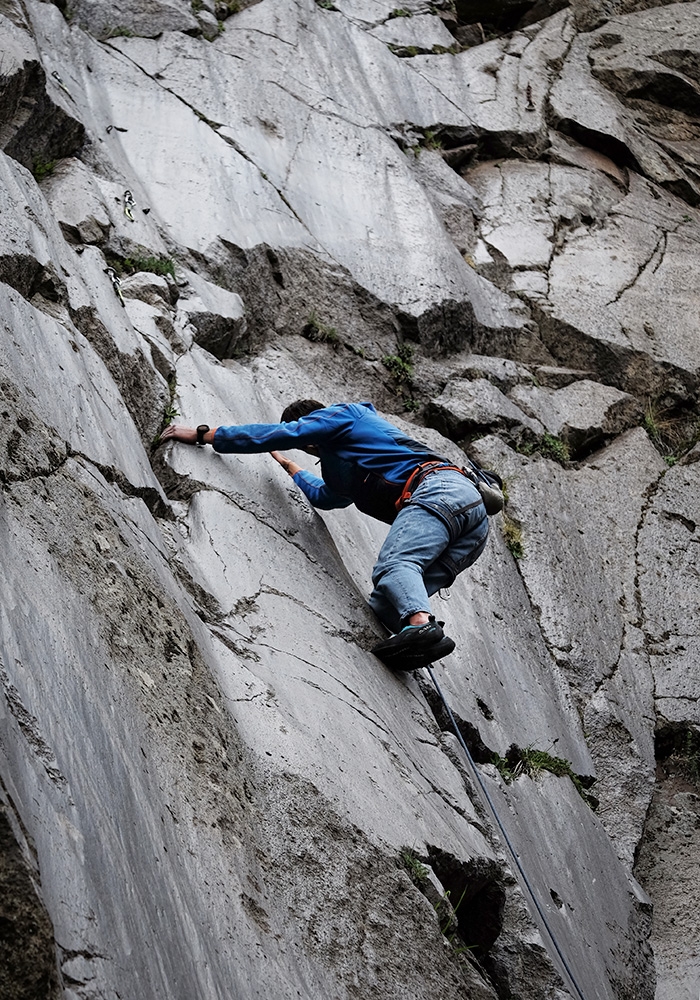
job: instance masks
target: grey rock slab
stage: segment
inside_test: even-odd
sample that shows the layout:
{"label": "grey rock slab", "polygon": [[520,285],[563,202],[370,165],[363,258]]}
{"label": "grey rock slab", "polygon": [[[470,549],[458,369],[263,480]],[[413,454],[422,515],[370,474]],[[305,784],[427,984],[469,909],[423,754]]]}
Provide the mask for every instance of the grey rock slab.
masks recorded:
{"label": "grey rock slab", "polygon": [[548,168],[540,164],[506,163],[484,164],[467,173],[467,179],[479,194],[484,216],[479,226],[480,235],[486,244],[500,253],[511,268],[547,268],[552,255],[553,247],[554,221],[550,207],[551,199]]}
{"label": "grey rock slab", "polygon": [[[17,292],[0,285],[4,333],[1,369],[4,377],[30,404],[39,418],[56,431],[74,451],[86,454],[95,462],[118,468],[133,485],[159,489],[134,424],[109,373],[86,339],[75,329],[69,330],[27,303]],[[42,364],[38,367],[36,358],[41,356]]]}
{"label": "grey rock slab", "polygon": [[413,160],[411,164],[414,172],[440,217],[447,231],[457,248],[463,255],[473,246],[475,238],[475,217],[479,217],[481,213],[478,196],[475,190],[452,169],[438,152],[431,150],[424,150],[415,147]]}
{"label": "grey rock slab", "polygon": [[626,617],[632,622],[637,619],[636,596],[636,536],[645,506],[647,492],[667,467],[643,430],[637,429],[626,432],[576,470],[565,470],[550,460],[539,458],[527,459],[502,449],[501,471],[508,484],[510,514],[522,526],[524,557],[518,563],[547,643],[582,697],[589,697],[601,680],[615,671],[623,641]]}
{"label": "grey rock slab", "polygon": [[145,37],[153,37],[167,31],[191,31],[198,27],[198,21],[188,4],[179,0],[153,0],[146,9],[136,0],[124,0],[117,3],[112,0],[77,0],[71,9],[72,21],[82,29],[97,37],[104,38],[119,37],[127,33]]}
{"label": "grey rock slab", "polygon": [[219,27],[219,23],[214,13],[203,9],[196,13],[196,18],[204,38],[209,41],[213,41],[221,32]]}
{"label": "grey rock slab", "polygon": [[[397,9],[392,0],[341,0],[335,5],[341,13],[355,23],[370,28],[391,20],[390,15]],[[408,0],[400,9],[410,11],[413,15],[429,13],[429,5],[423,0]]]}
{"label": "grey rock slab", "polygon": [[594,750],[596,766],[596,782],[592,790],[601,805],[598,811],[601,822],[625,865],[632,870],[640,844],[654,788],[656,768],[654,737],[656,718],[654,694],[654,678],[643,631],[632,624],[625,629],[620,657],[614,673],[600,685],[584,709],[583,722],[587,738]]}
{"label": "grey rock slab", "polygon": [[540,268],[546,272],[557,251],[555,244],[559,230],[564,227],[576,228],[582,217],[606,218],[613,207],[623,199],[618,186],[590,171],[556,165],[502,161],[480,165],[466,173],[466,178],[479,194],[483,213],[479,226],[480,235],[487,245],[500,253],[511,268]]}
{"label": "grey rock slab", "polygon": [[573,34],[573,26],[569,12],[563,10],[527,33],[518,33],[477,46],[455,56],[418,56],[410,61],[417,73],[434,84],[443,93],[449,94],[452,102],[465,109],[475,127],[491,132],[515,134],[520,148],[538,149],[546,140],[544,105],[557,61],[565,55]]}
{"label": "grey rock slab", "polygon": [[644,412],[643,404],[635,397],[609,386],[586,379],[580,379],[561,389],[548,389],[537,386],[517,385],[510,391],[509,396],[523,411],[543,424],[549,433],[562,439],[573,449],[592,446],[606,437],[614,436],[640,423]]}
{"label": "grey rock slab", "polygon": [[[483,776],[530,883],[536,892],[541,907],[584,997],[611,1000],[625,994],[647,1000],[654,998],[653,956],[648,944],[651,903],[639,885],[622,869],[599,820],[578,794],[568,778],[542,773],[537,780],[522,776],[507,787],[487,773]],[[565,976],[556,957],[552,960]]]}
{"label": "grey rock slab", "polygon": [[[189,105],[192,98],[181,100],[134,65],[132,59],[118,51],[153,46],[157,43],[135,38],[114,38],[104,47],[79,32],[71,33],[55,7],[43,4],[32,5],[35,30],[44,47],[53,49],[58,66],[64,62],[72,66],[77,107],[90,132],[98,138],[98,155],[110,163],[102,169],[105,201],[113,206],[113,220],[122,235],[157,248],[157,221],[168,228],[171,237],[183,246],[203,251],[220,236],[239,246],[251,246],[261,242],[317,246],[257,169],[196,115]],[[131,190],[136,201],[135,224],[126,219],[121,202],[125,188]],[[200,204],[217,204],[217,213],[201,212]],[[128,130],[124,133],[105,129],[116,124]],[[199,45],[195,39],[174,35]],[[150,208],[148,217],[141,209]],[[100,80],[99,90],[93,80]]]}
{"label": "grey rock slab", "polygon": [[181,294],[178,304],[178,320],[192,324],[196,331],[195,340],[202,347],[219,358],[230,357],[235,350],[238,342],[245,332],[244,304],[240,296],[216,285],[193,272],[186,272],[188,286]]}
{"label": "grey rock slab", "polygon": [[644,841],[641,846],[635,874],[654,901],[654,915],[650,942],[654,951],[657,980],[656,1000],[693,1000],[700,987],[700,964],[698,960],[698,930],[694,915],[697,903],[700,814],[700,800],[696,790],[688,781],[687,776],[679,773],[665,774],[658,784],[649,812]]}
{"label": "grey rock slab", "polygon": [[506,359],[484,355],[472,354],[464,364],[459,364],[454,375],[471,380],[480,379],[486,379],[499,388],[502,392],[506,393],[516,385],[523,383],[527,384],[533,382],[533,376],[530,370],[525,365]]}
{"label": "grey rock slab", "polygon": [[697,612],[700,595],[696,548],[700,529],[700,508],[698,504],[698,482],[700,478],[700,464],[678,465],[668,470],[650,500],[640,532],[639,545],[639,581],[643,628],[646,635],[654,676],[658,713],[671,722],[700,722],[697,660],[700,649],[700,629]]}
{"label": "grey rock slab", "polygon": [[628,180],[626,171],[617,164],[611,158],[596,150],[588,147],[554,130],[550,130],[547,157],[551,162],[578,167],[588,170],[597,170],[603,172],[624,189],[626,189]]}
{"label": "grey rock slab", "polygon": [[[697,258],[695,251],[697,236],[695,220],[678,198],[655,191],[645,181],[632,174],[629,194],[617,204],[599,228],[577,227],[567,235],[563,245],[554,256],[549,271],[550,290],[547,311],[553,323],[544,336],[553,354],[581,367],[590,367],[597,358],[606,357],[622,387],[649,394],[663,381],[682,395],[684,383],[692,384],[700,359],[694,328],[692,296],[687,283],[681,287],[678,280],[679,270],[695,269]],[[660,220],[658,212],[665,212],[665,221]],[[580,334],[574,338],[572,327]]]}
{"label": "grey rock slab", "polygon": [[[2,700],[3,773],[37,852],[43,888],[58,940],[67,952],[130,957],[126,965],[117,958],[91,962],[96,992],[111,996],[111,987],[134,997],[146,988],[152,997],[172,996],[173,974],[187,992],[215,995],[243,973],[226,940],[240,936],[255,950],[261,940],[242,918],[235,865],[224,861],[216,818],[228,809],[228,792],[208,788],[190,745],[202,726],[225,726],[219,707],[211,707],[205,692],[217,698],[215,686],[204,682],[190,708],[187,693],[194,667],[185,651],[193,633],[172,591],[164,561],[150,545],[148,562],[140,552],[144,543],[123,516],[114,517],[113,487],[71,465],[47,482],[15,485],[11,504],[2,506],[3,547],[9,545],[15,556],[2,565],[3,623],[0,656],[11,701]],[[178,757],[175,720],[161,727],[155,717],[167,708],[189,732],[185,757]],[[169,631],[174,645],[166,679],[156,665],[163,662],[155,637],[166,642]],[[151,630],[150,641],[132,627],[140,603]],[[213,939],[230,958],[227,973],[217,967]],[[214,769],[228,753],[216,740],[222,757],[205,755]],[[201,872],[208,871],[212,890],[202,893]],[[167,953],[167,972],[150,957]],[[189,940],[186,960],[179,942]],[[154,591],[163,604],[159,613]],[[134,619],[123,610],[129,603]]]}
{"label": "grey rock slab", "polygon": [[467,379],[463,378],[453,378],[447,384],[442,394],[430,403],[430,423],[457,441],[483,428],[507,428],[515,433],[529,431],[531,435],[538,436],[543,433],[543,426],[539,421],[527,415],[495,385],[486,378]]}
{"label": "grey rock slab", "polygon": [[152,306],[171,305],[171,285],[165,277],[148,271],[139,271],[122,279],[121,287],[124,298],[135,299]]}
{"label": "grey rock slab", "polygon": [[585,142],[592,140],[615,150],[614,156],[617,164],[638,167],[648,178],[672,188],[682,182],[687,188],[688,184],[682,171],[657,143],[650,138],[638,127],[634,112],[628,109],[605,87],[593,77],[589,60],[592,36],[580,34],[574,41],[567,55],[563,68],[550,93],[551,121],[558,130],[564,131]]}
{"label": "grey rock slab", "polygon": [[393,44],[401,46],[414,46],[424,49],[429,49],[434,46],[451,47],[454,43],[454,38],[440,18],[434,15],[423,14],[409,17],[394,17],[369,31],[372,36],[388,44]]}
{"label": "grey rock slab", "polygon": [[[168,38],[157,44],[129,39],[119,45],[151,75],[158,74],[162,85],[176,91],[214,122],[223,122],[218,139],[229,137],[236,146],[270,181],[258,174],[259,184],[280,192],[311,235],[306,242],[311,248],[323,248],[375,294],[417,315],[442,298],[470,299],[478,320],[486,326],[522,326],[524,316],[503,294],[476,276],[458,253],[405,157],[394,142],[373,125],[410,119],[428,126],[436,121],[468,121],[437,89],[412,73],[380,43],[351,25],[331,30],[321,10],[313,4],[318,33],[296,29],[295,46],[247,27],[251,9],[235,19],[237,25],[222,36],[211,59],[230,70],[228,89],[216,86],[220,68],[191,80],[192,61],[187,54],[194,41]],[[318,47],[327,44],[330,52],[341,40],[354,59],[330,64]],[[248,63],[264,61],[268,72],[258,88],[250,88]],[[377,84],[373,96],[357,84],[369,73]],[[188,245],[198,247],[211,240],[201,235],[188,238]],[[247,246],[240,234],[220,233],[229,240]],[[250,193],[241,191],[241,204],[251,203]],[[266,240],[279,246],[279,235]],[[174,228],[181,243],[186,238]]]}
{"label": "grey rock slab", "polygon": [[59,162],[41,186],[53,214],[65,233],[85,244],[100,243],[105,239],[111,225],[111,221],[104,200],[87,167],[77,158],[68,158]]}
{"label": "grey rock slab", "polygon": [[695,65],[700,54],[700,5],[696,2],[672,4],[615,17],[592,34],[590,60],[593,74],[610,88],[628,97],[638,97],[660,103],[694,115],[700,108],[700,93]]}

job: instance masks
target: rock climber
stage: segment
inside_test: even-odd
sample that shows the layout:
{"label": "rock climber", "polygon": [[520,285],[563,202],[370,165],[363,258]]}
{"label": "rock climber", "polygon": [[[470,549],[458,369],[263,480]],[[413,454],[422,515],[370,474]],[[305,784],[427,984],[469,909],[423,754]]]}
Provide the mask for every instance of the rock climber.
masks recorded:
{"label": "rock climber", "polygon": [[[430,612],[429,596],[451,585],[457,575],[479,558],[488,537],[488,520],[481,494],[465,472],[378,415],[373,405],[367,402],[327,405],[315,400],[299,400],[286,407],[278,424],[256,424],[194,428],[170,424],[160,439],[200,445],[211,444],[218,453],[268,453],[288,473],[313,506],[323,510],[347,507],[354,503],[360,511],[391,525],[372,572],[373,590],[368,604],[392,634],[371,649],[391,670],[411,671],[450,654],[456,646]],[[319,457],[322,478],[308,472],[276,449],[297,448]]]}

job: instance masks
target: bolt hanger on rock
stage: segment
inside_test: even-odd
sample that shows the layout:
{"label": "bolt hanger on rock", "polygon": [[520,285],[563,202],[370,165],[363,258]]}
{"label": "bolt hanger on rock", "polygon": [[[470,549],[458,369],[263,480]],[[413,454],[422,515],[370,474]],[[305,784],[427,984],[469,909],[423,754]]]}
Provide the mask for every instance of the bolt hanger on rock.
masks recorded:
{"label": "bolt hanger on rock", "polygon": [[124,210],[124,214],[130,221],[134,222],[133,208],[135,207],[135,201],[130,190],[126,189],[123,196]]}
{"label": "bolt hanger on rock", "polygon": [[104,268],[104,272],[109,277],[115,292],[122,306],[125,307],[125,303],[121,289],[121,281],[115,270],[111,267]]}
{"label": "bolt hanger on rock", "polygon": [[68,96],[73,102],[75,100],[70,93],[59,73],[55,70],[51,72],[51,77],[55,80],[58,85]]}

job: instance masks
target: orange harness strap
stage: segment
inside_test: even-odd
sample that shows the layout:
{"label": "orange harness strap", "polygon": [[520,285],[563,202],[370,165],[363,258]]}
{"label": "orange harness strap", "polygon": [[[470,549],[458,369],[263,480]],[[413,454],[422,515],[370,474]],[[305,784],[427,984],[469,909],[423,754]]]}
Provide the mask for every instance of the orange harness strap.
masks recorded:
{"label": "orange harness strap", "polygon": [[398,512],[411,500],[413,494],[426,476],[435,471],[445,471],[449,470],[456,471],[463,475],[466,475],[464,469],[451,464],[447,464],[443,462],[435,461],[423,463],[415,468],[407,480],[401,493],[395,505]]}

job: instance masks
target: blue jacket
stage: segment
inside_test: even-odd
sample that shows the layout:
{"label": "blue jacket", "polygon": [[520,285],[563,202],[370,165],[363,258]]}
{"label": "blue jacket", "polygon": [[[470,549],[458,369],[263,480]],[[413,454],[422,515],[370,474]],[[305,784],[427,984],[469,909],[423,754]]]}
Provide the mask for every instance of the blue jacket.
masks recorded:
{"label": "blue jacket", "polygon": [[217,428],[212,446],[219,452],[256,453],[315,445],[320,455],[322,479],[303,470],[293,477],[313,506],[323,509],[346,507],[353,503],[363,512],[391,524],[396,516],[395,504],[408,477],[419,464],[444,458],[412,439],[377,414],[373,405],[367,402],[334,405],[316,411],[296,421],[286,423],[239,425]]}

